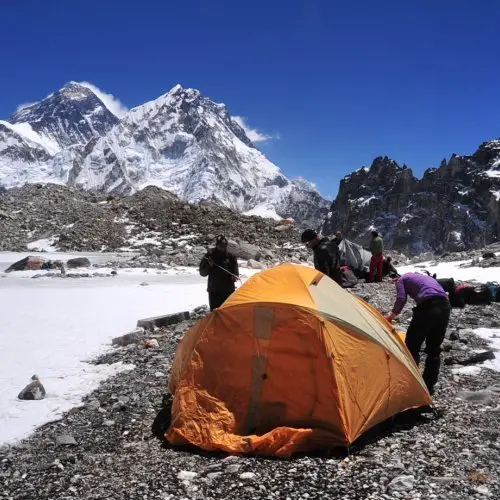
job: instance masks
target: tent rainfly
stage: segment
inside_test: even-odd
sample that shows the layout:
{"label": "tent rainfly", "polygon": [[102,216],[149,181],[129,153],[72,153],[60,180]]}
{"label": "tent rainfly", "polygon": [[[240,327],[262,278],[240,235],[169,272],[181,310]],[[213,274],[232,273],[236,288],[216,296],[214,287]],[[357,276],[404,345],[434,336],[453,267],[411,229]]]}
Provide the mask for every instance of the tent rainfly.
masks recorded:
{"label": "tent rainfly", "polygon": [[172,445],[193,445],[205,450],[264,455],[287,456],[295,453],[349,445],[374,425],[404,410],[430,404],[431,399],[418,370],[401,337],[376,309],[340,287],[330,278],[311,268],[289,264],[284,264],[253,276],[222,305],[191,328],[181,341],[174,360],[169,386],[173,399],[171,424],[165,436]]}

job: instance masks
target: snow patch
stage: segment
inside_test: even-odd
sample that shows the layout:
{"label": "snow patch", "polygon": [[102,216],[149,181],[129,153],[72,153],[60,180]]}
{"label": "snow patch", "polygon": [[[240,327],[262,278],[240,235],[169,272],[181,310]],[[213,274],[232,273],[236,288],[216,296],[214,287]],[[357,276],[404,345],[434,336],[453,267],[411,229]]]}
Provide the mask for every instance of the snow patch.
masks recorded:
{"label": "snow patch", "polygon": [[31,242],[26,245],[29,250],[39,251],[44,252],[53,252],[57,251],[57,247],[55,245],[56,238],[54,237],[45,239],[41,239]]}
{"label": "snow patch", "polygon": [[265,218],[268,218],[276,220],[282,220],[282,218],[276,213],[275,209],[272,205],[268,204],[261,204],[246,212],[244,212],[244,215],[249,216],[257,216]]}

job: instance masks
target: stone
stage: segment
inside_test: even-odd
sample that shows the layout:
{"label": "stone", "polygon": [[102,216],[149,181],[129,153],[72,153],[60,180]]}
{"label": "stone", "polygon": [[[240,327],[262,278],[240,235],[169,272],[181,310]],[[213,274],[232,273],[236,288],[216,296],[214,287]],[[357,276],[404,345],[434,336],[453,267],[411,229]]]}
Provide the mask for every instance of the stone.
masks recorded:
{"label": "stone", "polygon": [[190,481],[194,479],[198,474],[197,473],[192,471],[187,471],[183,470],[179,472],[177,476],[178,479],[184,481]]}
{"label": "stone", "polygon": [[490,390],[484,390],[482,391],[461,391],[457,393],[457,397],[465,401],[472,403],[488,405],[491,402],[493,394]]}
{"label": "stone", "polygon": [[410,491],[414,488],[415,478],[413,475],[402,475],[397,477],[393,478],[387,487],[387,490],[392,493],[395,492]]}
{"label": "stone", "polygon": [[251,259],[247,261],[247,267],[251,269],[255,269],[260,270],[266,269],[266,266],[263,264],[253,259]]}
{"label": "stone", "polygon": [[476,492],[482,495],[489,496],[490,494],[490,492],[487,486],[483,485],[479,485],[481,486],[476,486],[474,489]]}
{"label": "stone", "polygon": [[241,465],[237,464],[229,464],[226,469],[228,473],[235,473],[239,471],[241,467]]}
{"label": "stone", "polygon": [[153,331],[155,327],[159,327],[170,326],[181,322],[189,319],[190,315],[189,311],[182,312],[171,314],[148,318],[142,319],[137,322],[137,327],[143,328],[147,330]]}
{"label": "stone", "polygon": [[485,259],[496,259],[496,256],[494,252],[485,252],[482,254],[482,258]]}
{"label": "stone", "polygon": [[40,381],[37,375],[32,375],[32,382],[25,387],[18,395],[18,399],[23,400],[41,400],[45,398],[46,392],[44,387]]}
{"label": "stone", "polygon": [[157,339],[148,339],[144,340],[143,344],[145,348],[154,349],[159,348],[159,344]]}
{"label": "stone", "polygon": [[144,335],[144,329],[138,328],[124,335],[112,339],[112,345],[122,347],[139,342],[143,339]]}
{"label": "stone", "polygon": [[149,286],[149,283],[147,282],[142,282],[141,281],[140,286]]}
{"label": "stone", "polygon": [[68,260],[66,264],[68,268],[91,267],[91,263],[89,259],[85,257],[76,257],[78,258],[73,258]]}
{"label": "stone", "polygon": [[461,360],[453,357],[446,358],[444,362],[445,365],[451,365],[455,364],[464,365],[464,366],[474,364],[481,363],[485,361],[495,359],[495,353],[491,350],[473,354],[465,359]]}
{"label": "stone", "polygon": [[114,426],[115,422],[116,421],[110,420],[107,420],[103,421],[103,426],[109,427]]}
{"label": "stone", "polygon": [[240,479],[245,480],[251,480],[255,478],[256,476],[256,474],[252,472],[245,472],[239,475]]}
{"label": "stone", "polygon": [[68,434],[61,434],[63,435],[58,435],[55,440],[55,442],[56,446],[73,445],[77,445],[77,443],[75,439],[72,435]]}
{"label": "stone", "polygon": [[261,250],[258,246],[242,241],[228,240],[228,251],[233,254],[238,258],[248,260],[252,259],[258,261],[261,259],[262,254]]}

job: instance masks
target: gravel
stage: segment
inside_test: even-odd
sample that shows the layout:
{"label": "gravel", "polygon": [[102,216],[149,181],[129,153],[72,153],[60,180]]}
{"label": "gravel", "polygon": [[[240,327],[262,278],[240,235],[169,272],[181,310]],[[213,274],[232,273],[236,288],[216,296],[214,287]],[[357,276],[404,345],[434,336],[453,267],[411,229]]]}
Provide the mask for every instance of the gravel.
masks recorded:
{"label": "gravel", "polygon": [[[205,313],[198,311],[181,324],[144,333],[145,337],[156,340],[159,347],[142,342],[114,348],[94,363],[126,362],[136,364],[136,369],[106,380],[85,399],[82,406],[71,410],[59,421],[46,424],[17,446],[0,448],[0,499],[32,500],[95,499],[256,499],[305,499],[324,498],[347,499],[455,499],[499,498],[500,402],[499,374],[483,368],[480,377],[453,373],[454,366],[443,366],[435,397],[436,413],[423,414],[413,420],[399,418],[375,433],[368,433],[348,451],[324,455],[299,456],[289,459],[229,456],[192,450],[173,449],[164,445],[151,434],[151,425],[161,405],[176,347],[185,330]],[[463,345],[467,351],[488,348],[487,342],[474,335],[470,328],[485,326],[500,313],[499,303],[488,306],[469,306],[464,310],[453,309],[447,341],[453,346]],[[394,285],[383,283],[358,285],[353,291],[366,297],[384,312],[389,310],[394,299]],[[412,313],[407,306],[398,325],[405,329]],[[489,398],[478,401],[462,395],[487,391]],[[58,436],[66,436],[68,444],[56,446]],[[461,354],[461,350],[450,349],[444,356]]]}

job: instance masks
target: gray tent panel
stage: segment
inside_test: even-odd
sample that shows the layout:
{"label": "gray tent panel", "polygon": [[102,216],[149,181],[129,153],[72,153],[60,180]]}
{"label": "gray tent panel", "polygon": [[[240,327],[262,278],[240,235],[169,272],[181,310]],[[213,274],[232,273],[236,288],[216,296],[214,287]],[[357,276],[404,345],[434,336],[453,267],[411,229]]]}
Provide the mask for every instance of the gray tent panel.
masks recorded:
{"label": "gray tent panel", "polygon": [[344,260],[346,265],[347,265],[354,269],[361,269],[369,267],[371,258],[371,253],[367,251],[361,246],[355,243],[345,239],[340,242],[339,248],[341,255],[342,260]]}

